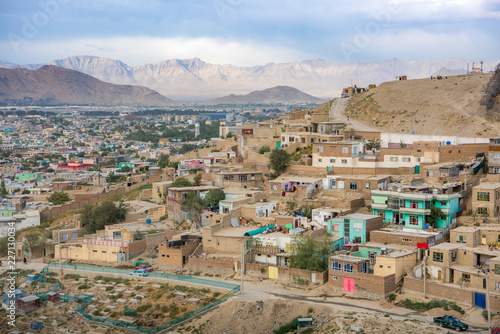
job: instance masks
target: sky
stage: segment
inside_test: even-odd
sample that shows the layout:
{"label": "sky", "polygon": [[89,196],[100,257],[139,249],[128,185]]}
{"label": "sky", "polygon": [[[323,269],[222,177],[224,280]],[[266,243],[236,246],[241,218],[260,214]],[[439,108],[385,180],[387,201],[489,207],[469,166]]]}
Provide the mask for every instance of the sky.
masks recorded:
{"label": "sky", "polygon": [[454,57],[472,59],[496,60],[500,58],[500,0],[402,0],[396,1],[278,0],[49,0],[0,0],[0,60],[17,64],[42,63],[77,55],[91,55],[117,59],[134,66],[176,58],[184,59],[197,57],[209,63],[249,66],[314,59],[343,63],[379,61],[395,58],[402,60],[436,60]]}

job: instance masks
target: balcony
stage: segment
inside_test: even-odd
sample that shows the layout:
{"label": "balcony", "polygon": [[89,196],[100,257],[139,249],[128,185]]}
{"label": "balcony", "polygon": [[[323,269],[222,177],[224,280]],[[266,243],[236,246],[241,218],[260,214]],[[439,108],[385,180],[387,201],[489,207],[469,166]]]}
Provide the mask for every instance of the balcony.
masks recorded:
{"label": "balcony", "polygon": [[281,253],[281,251],[280,247],[276,246],[254,246],[252,247],[252,251],[253,253],[266,254],[277,254]]}
{"label": "balcony", "polygon": [[400,210],[401,213],[407,213],[411,214],[413,213],[415,214],[426,215],[430,214],[431,210],[429,209],[412,208],[406,207],[401,207]]}
{"label": "balcony", "polygon": [[388,209],[388,205],[386,204],[372,203],[372,209]]}

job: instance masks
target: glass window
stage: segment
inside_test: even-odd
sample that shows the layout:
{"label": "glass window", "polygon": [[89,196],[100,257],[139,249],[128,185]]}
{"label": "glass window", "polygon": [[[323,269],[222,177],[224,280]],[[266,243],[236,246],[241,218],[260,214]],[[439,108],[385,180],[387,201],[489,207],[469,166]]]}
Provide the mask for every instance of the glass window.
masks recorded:
{"label": "glass window", "polygon": [[342,153],[345,154],[349,153],[349,147],[347,146],[343,146],[342,149]]}
{"label": "glass window", "polygon": [[353,222],[353,232],[362,232],[362,227],[363,229],[362,223],[363,222]]}
{"label": "glass window", "polygon": [[419,223],[418,216],[410,216],[409,219],[409,224],[412,225],[418,225]]}
{"label": "glass window", "polygon": [[463,281],[466,282],[470,283],[470,274],[467,274],[463,273],[462,276]]}
{"label": "glass window", "polygon": [[344,263],[344,272],[352,273],[353,271],[353,267],[351,263]]}
{"label": "glass window", "polygon": [[330,163],[335,163],[335,159],[330,159]]}
{"label": "glass window", "polygon": [[323,151],[323,146],[317,146],[317,152],[318,152],[322,153]]}
{"label": "glass window", "polygon": [[322,162],[322,159],[318,159],[318,162]]}
{"label": "glass window", "polygon": [[341,163],[346,164],[347,164],[347,160],[346,159],[342,159],[341,162]]}
{"label": "glass window", "polygon": [[464,235],[457,235],[456,238],[456,242],[459,243],[466,243],[466,236]]}
{"label": "glass window", "polygon": [[410,162],[411,159],[408,157],[403,157],[402,160],[404,162]]}
{"label": "glass window", "polygon": [[71,237],[73,238],[77,238],[78,237],[77,232],[72,232],[72,233]]}
{"label": "glass window", "polygon": [[477,195],[477,200],[480,201],[489,201],[489,196],[490,196],[489,192],[478,192]]}
{"label": "glass window", "polygon": [[500,275],[500,266],[499,264],[495,264],[495,269],[494,267],[495,273],[495,274]]}
{"label": "glass window", "polygon": [[500,282],[495,282],[495,290],[500,290]]}
{"label": "glass window", "polygon": [[482,215],[487,214],[488,214],[488,208],[486,207],[478,207],[477,209],[477,213]]}
{"label": "glass window", "polygon": [[427,170],[427,177],[430,178],[434,178],[435,176],[435,171],[433,170]]}
{"label": "glass window", "polygon": [[368,183],[365,183],[365,189],[370,189],[370,183],[366,182]]}
{"label": "glass window", "polygon": [[456,251],[452,251],[451,254],[451,262],[455,262],[457,258],[457,253]]}
{"label": "glass window", "polygon": [[362,273],[366,273],[367,272],[366,267],[366,262],[363,262],[361,265],[361,271]]}
{"label": "glass window", "polygon": [[350,182],[350,189],[353,190],[357,190],[357,183],[355,182]]}
{"label": "glass window", "polygon": [[398,161],[398,157],[390,157],[390,161],[393,162],[397,162]]}
{"label": "glass window", "polygon": [[63,233],[61,236],[62,238],[62,240],[67,240],[68,238],[68,234],[67,233]]}
{"label": "glass window", "polygon": [[443,262],[443,253],[441,252],[433,252],[433,261],[436,262]]}
{"label": "glass window", "polygon": [[339,271],[341,270],[341,266],[340,262],[336,261],[333,261],[332,264],[332,270]]}

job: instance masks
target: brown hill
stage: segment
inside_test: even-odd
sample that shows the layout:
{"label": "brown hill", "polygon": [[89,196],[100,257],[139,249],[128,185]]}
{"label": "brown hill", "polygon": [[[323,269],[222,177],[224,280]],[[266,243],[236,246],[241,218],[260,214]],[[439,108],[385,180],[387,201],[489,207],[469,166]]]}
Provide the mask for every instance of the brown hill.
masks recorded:
{"label": "brown hill", "polygon": [[91,104],[100,105],[122,105],[157,106],[174,105],[178,103],[161,95],[157,92],[146,87],[126,85],[117,85],[103,82],[88,75],[80,72],[50,65],[46,65],[34,71],[20,68],[10,69],[0,68],[0,102],[7,103],[39,104],[48,105],[66,104],[85,105]]}
{"label": "brown hill", "polygon": [[222,104],[259,104],[297,102],[314,102],[316,103],[325,101],[321,99],[303,92],[295,88],[287,86],[278,86],[260,91],[254,91],[245,95],[237,95],[231,94],[231,95],[214,99],[206,103],[211,105]]}
{"label": "brown hill", "polygon": [[480,102],[492,73],[442,77],[442,80],[426,79],[386,82],[375,88],[350,98],[343,113],[351,118],[383,131],[401,133],[411,133],[412,115],[413,113],[413,129],[415,134],[477,136],[485,137],[498,136],[500,124],[489,116],[486,122],[484,108],[480,106]]}

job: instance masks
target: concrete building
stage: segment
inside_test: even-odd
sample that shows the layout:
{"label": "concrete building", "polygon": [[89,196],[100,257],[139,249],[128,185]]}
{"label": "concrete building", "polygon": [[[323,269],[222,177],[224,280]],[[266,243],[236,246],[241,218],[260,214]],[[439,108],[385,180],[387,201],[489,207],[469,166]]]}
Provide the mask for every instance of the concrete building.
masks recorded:
{"label": "concrete building", "polygon": [[352,243],[364,243],[370,241],[370,231],[379,229],[383,227],[383,221],[382,217],[374,215],[358,214],[350,214],[345,216],[332,219],[328,221],[328,233],[334,236],[342,237],[344,239],[341,241],[342,245]]}
{"label": "concrete building", "polygon": [[472,210],[478,215],[490,217],[498,217],[500,210],[500,182],[483,182],[478,185],[473,187],[472,194]]}
{"label": "concrete building", "polygon": [[373,214],[383,217],[384,222],[400,225],[410,228],[421,229],[428,228],[426,218],[431,212],[431,208],[434,207],[441,209],[443,215],[437,219],[435,227],[442,228],[448,227],[456,218],[461,209],[459,202],[461,195],[453,192],[453,185],[440,187],[435,187],[423,184],[412,186],[406,186],[398,184],[391,184],[388,190],[384,191],[380,190],[372,190],[372,204]]}

